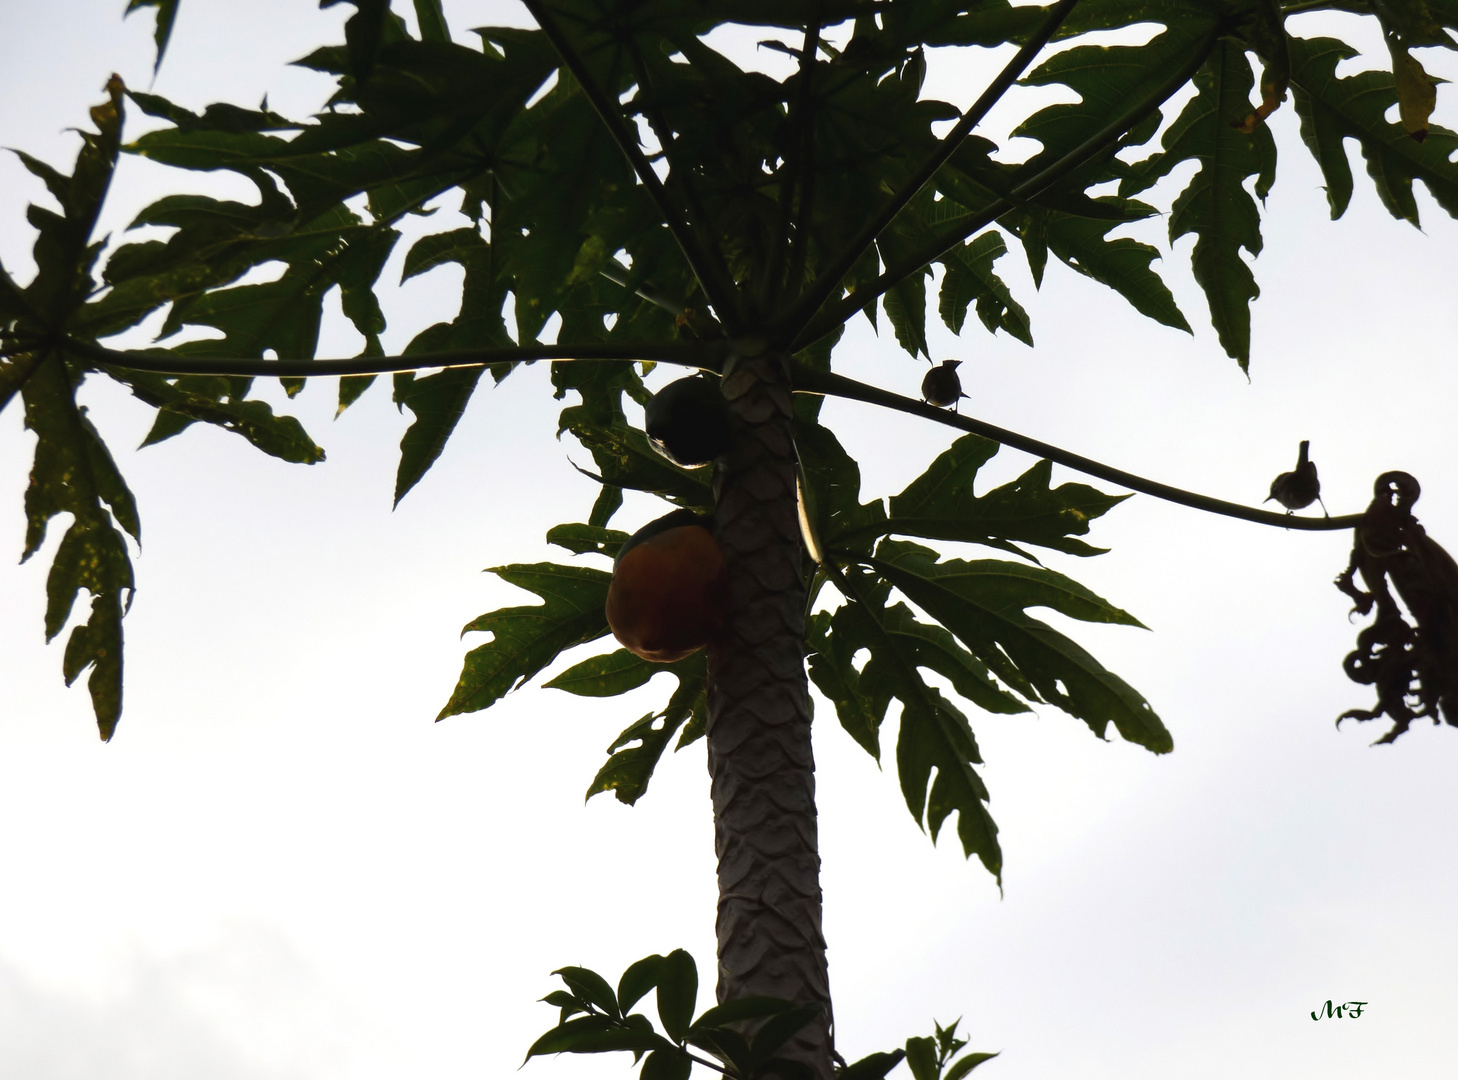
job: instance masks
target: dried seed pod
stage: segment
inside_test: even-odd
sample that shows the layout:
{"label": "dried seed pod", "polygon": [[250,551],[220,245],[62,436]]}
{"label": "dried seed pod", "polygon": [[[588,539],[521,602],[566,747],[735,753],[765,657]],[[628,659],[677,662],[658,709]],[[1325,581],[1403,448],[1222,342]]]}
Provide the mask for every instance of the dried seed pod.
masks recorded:
{"label": "dried seed pod", "polygon": [[1350,565],[1336,580],[1337,587],[1354,600],[1354,613],[1365,616],[1375,611],[1375,621],[1358,632],[1357,649],[1345,658],[1343,668],[1353,681],[1375,687],[1379,698],[1375,709],[1351,709],[1338,719],[1372,720],[1386,715],[1394,724],[1377,742],[1390,744],[1407,731],[1412,721],[1426,716],[1458,728],[1458,563],[1428,535],[1411,511],[1422,490],[1412,475],[1394,470],[1379,476],[1374,487],[1374,498],[1355,529]]}

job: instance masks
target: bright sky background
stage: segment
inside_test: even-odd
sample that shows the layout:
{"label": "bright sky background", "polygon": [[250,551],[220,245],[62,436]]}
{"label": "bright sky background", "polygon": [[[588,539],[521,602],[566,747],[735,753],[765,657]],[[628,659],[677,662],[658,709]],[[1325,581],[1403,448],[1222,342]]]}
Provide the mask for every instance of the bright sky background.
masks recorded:
{"label": "bright sky background", "polygon": [[[61,643],[42,645],[43,581],[62,525],[39,557],[0,576],[0,1076],[35,1080],[366,1080],[508,1076],[556,1012],[536,1002],[565,963],[616,974],[640,955],[689,947],[712,997],[714,878],[703,744],[666,760],[638,808],[580,798],[616,732],[660,702],[661,684],[605,704],[527,688],[485,713],[431,723],[460,670],[459,626],[502,603],[531,602],[481,568],[567,556],[540,539],[551,524],[584,519],[594,492],[552,436],[556,408],[542,365],[479,393],[437,467],[393,514],[390,496],[402,419],[380,385],[336,422],[332,379],[289,404],[330,456],[312,469],[283,464],[202,425],[137,454],[151,411],[96,379],[84,396],[139,500],[145,534],[127,640],[126,712],[112,744],[98,742],[85,691],[61,686]],[[1091,539],[1114,550],[1096,560],[1050,559],[1153,629],[1076,627],[1075,636],[1146,695],[1174,733],[1172,756],[1098,739],[1055,708],[1013,718],[973,715],[1006,857],[1006,895],[946,837],[936,849],[913,826],[895,784],[820,710],[816,733],[828,940],[841,1051],[853,1059],[963,1015],[975,1049],[1002,1050],[986,1078],[1437,1080],[1458,1056],[1458,855],[1453,838],[1458,733],[1419,724],[1394,746],[1368,748],[1385,726],[1331,723],[1374,697],[1340,670],[1357,632],[1331,579],[1346,565],[1349,535],[1287,532],[1208,516],[1139,496],[1098,524]],[[1333,224],[1289,104],[1272,119],[1283,154],[1264,224],[1250,381],[1220,351],[1188,269],[1189,237],[1161,268],[1196,330],[1195,338],[1145,322],[1115,295],[1055,264],[1035,293],[1017,246],[998,266],[1033,317],[1036,350],[970,325],[961,342],[935,330],[935,355],[962,357],[971,414],[1184,488],[1255,504],[1308,437],[1332,513],[1360,512],[1378,472],[1402,467],[1425,484],[1417,513],[1432,535],[1458,552],[1456,226],[1420,188],[1423,232],[1386,217],[1356,156],[1357,192],[1346,218]],[[28,4],[0,3],[0,140],[70,170],[80,126],[110,71],[145,89],[152,63],[150,15],[120,21],[121,0]],[[304,116],[327,96],[327,80],[284,63],[338,37],[346,5],[322,12],[303,0],[186,4],[155,90],[195,109],[218,99]],[[862,463],[868,494],[893,494],[954,438],[950,429],[834,402],[824,413]],[[251,193],[250,187],[125,159],[104,227],[119,235],[138,209],[168,190]],[[15,406],[0,417],[0,549],[19,557],[32,441]],[[389,349],[456,309],[456,280],[448,268],[388,291]],[[48,197],[10,154],[0,158],[0,259],[24,282],[31,272],[24,204]],[[838,354],[847,373],[914,395],[924,368],[860,321]],[[966,106],[1001,55],[978,50],[935,57],[928,92]],[[625,1057],[531,1062],[528,1080],[627,1077]],[[515,4],[448,4],[454,29],[524,19]],[[358,351],[333,298],[321,356]],[[1360,1020],[1310,1020],[1325,1000],[1370,1002]],[[1007,450],[987,470],[1000,483],[1030,463]],[[634,528],[655,512],[635,500],[614,524]],[[1358,69],[1388,62],[1370,31]],[[1458,63],[1427,51],[1429,69],[1458,79]],[[1441,88],[1439,117],[1454,127],[1454,88]],[[453,227],[448,209],[419,228]]]}

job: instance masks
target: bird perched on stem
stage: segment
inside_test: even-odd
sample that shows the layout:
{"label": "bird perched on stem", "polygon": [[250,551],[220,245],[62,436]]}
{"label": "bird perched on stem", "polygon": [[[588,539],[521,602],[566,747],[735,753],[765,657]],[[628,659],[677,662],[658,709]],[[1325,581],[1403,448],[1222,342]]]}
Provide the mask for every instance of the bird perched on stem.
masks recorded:
{"label": "bird perched on stem", "polygon": [[1290,512],[1307,507],[1314,502],[1320,502],[1325,515],[1330,515],[1320,497],[1320,484],[1315,463],[1308,458],[1309,440],[1302,440],[1299,445],[1298,461],[1294,470],[1282,473],[1272,482],[1269,496],[1265,501],[1276,500]]}
{"label": "bird perched on stem", "polygon": [[940,407],[951,407],[955,410],[959,399],[969,397],[963,391],[956,369],[962,362],[958,360],[949,359],[942,362],[940,366],[934,366],[925,376],[922,383],[922,396],[930,404]]}

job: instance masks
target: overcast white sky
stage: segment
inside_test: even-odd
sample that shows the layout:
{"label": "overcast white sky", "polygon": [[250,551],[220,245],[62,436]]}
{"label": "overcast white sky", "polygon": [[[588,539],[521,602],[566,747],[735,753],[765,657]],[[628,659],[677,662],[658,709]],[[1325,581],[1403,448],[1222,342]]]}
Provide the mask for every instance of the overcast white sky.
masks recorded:
{"label": "overcast white sky", "polygon": [[[127,709],[114,742],[98,743],[85,691],[61,686],[61,644],[42,645],[43,580],[53,548],[0,574],[0,1073],[32,1080],[367,1080],[506,1076],[556,1013],[535,1003],[567,962],[616,973],[642,954],[689,947],[711,995],[714,865],[702,743],[666,761],[637,809],[580,797],[611,739],[666,692],[658,686],[602,704],[526,688],[487,713],[431,723],[460,670],[459,626],[483,611],[526,599],[480,569],[564,555],[540,540],[550,524],[584,518],[594,493],[552,437],[556,408],[541,366],[478,394],[441,462],[394,514],[389,507],[401,419],[380,386],[335,422],[331,380],[289,404],[330,456],[315,468],[284,465],[211,428],[136,453],[151,411],[99,382],[85,396],[140,501],[145,541],[127,639]],[[1005,1052],[977,1075],[1000,1078],[1437,1080],[1458,1056],[1458,848],[1453,837],[1458,732],[1420,725],[1393,747],[1368,748],[1384,728],[1331,722],[1373,696],[1341,674],[1356,631],[1331,580],[1346,565],[1347,535],[1284,533],[1135,497],[1095,527],[1108,556],[1052,561],[1153,628],[1078,627],[1075,636],[1146,695],[1174,733],[1176,752],[1159,759],[1047,708],[1036,716],[974,717],[1006,857],[1006,897],[948,841],[934,849],[910,821],[894,783],[841,732],[824,706],[816,729],[827,924],[841,1050],[851,1059],[963,1015],[975,1048]],[[1349,215],[1333,224],[1289,105],[1272,119],[1284,155],[1266,218],[1250,382],[1219,351],[1182,244],[1162,269],[1196,330],[1194,338],[1145,322],[1112,294],[1055,265],[1036,294],[1017,250],[998,265],[1034,318],[1035,351],[972,326],[962,342],[938,333],[935,355],[963,357],[970,413],[1166,482],[1253,504],[1309,437],[1332,513],[1361,511],[1378,472],[1403,467],[1425,484],[1418,515],[1437,540],[1458,551],[1458,370],[1454,364],[1458,230],[1421,189],[1424,231],[1388,219],[1361,171]],[[150,16],[120,22],[121,0],[35,5],[0,1],[0,140],[70,169],[79,126],[111,70],[146,88],[152,62]],[[219,99],[306,115],[328,94],[325,80],[284,63],[337,36],[347,5],[323,12],[303,0],[186,4],[155,90],[194,108]],[[867,493],[894,493],[954,437],[908,418],[832,402],[825,413],[862,462]],[[31,441],[16,407],[0,416],[0,547],[19,557]],[[126,159],[104,227],[116,231],[166,190],[249,191]],[[31,272],[24,204],[45,194],[9,154],[0,159],[0,258],[23,282]],[[388,348],[455,309],[455,280],[448,268],[390,291]],[[860,323],[841,349],[846,372],[913,394],[924,368]],[[928,92],[966,105],[997,57],[980,51],[935,58]],[[627,1060],[562,1058],[527,1065],[536,1080],[627,1076]],[[454,29],[523,19],[515,4],[450,3]],[[334,301],[321,355],[352,355],[359,343]],[[1325,1000],[1370,1002],[1360,1020],[1310,1020]],[[987,469],[1000,482],[1030,462],[1008,450]],[[631,528],[653,513],[634,501],[617,522]],[[1429,69],[1458,78],[1453,60],[1437,56]],[[1439,116],[1458,114],[1445,86]],[[1371,65],[1387,60],[1369,33]]]}

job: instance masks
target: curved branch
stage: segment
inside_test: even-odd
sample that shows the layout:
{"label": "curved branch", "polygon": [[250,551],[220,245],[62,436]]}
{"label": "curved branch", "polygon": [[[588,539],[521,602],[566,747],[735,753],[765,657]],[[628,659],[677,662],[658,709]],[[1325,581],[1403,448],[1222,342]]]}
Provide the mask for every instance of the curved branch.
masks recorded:
{"label": "curved branch", "polygon": [[1079,0],[1059,0],[1037,31],[1023,46],[941,141],[936,151],[923,165],[862,228],[830,266],[821,273],[784,319],[785,324],[792,326],[808,322],[882,231],[952,156],[979,123],[1019,77],[1051,38]]}
{"label": "curved branch", "polygon": [[1321,518],[1299,517],[1236,504],[1190,492],[1138,476],[1026,436],[832,373],[797,368],[794,373],[795,391],[843,398],[886,407],[976,434],[1078,471],[1156,498],[1215,514],[1282,528],[1312,531],[1331,531],[1356,527],[1364,517],[1359,514]]}
{"label": "curved branch", "polygon": [[672,204],[662,183],[611,101],[593,81],[582,58],[572,50],[560,26],[546,11],[541,0],[523,0],[525,6],[544,32],[600,117],[614,142],[625,156],[662,216],[709,300],[723,318],[737,318],[737,292],[726,270],[712,260],[713,252],[702,250],[690,227]]}
{"label": "curved branch", "polygon": [[109,349],[97,344],[66,338],[57,347],[103,365],[175,375],[215,375],[257,377],[296,377],[375,374],[442,368],[480,367],[507,362],[599,360],[618,361],[651,361],[716,371],[729,351],[728,342],[666,343],[661,345],[594,343],[579,345],[536,345],[496,348],[464,349],[393,356],[365,356],[337,359],[284,359],[181,357]]}
{"label": "curved branch", "polygon": [[958,227],[951,235],[935,238],[912,255],[887,268],[879,277],[827,306],[819,315],[797,329],[789,318],[782,320],[774,337],[793,333],[790,351],[798,351],[845,322],[853,314],[926,265],[935,260],[1021,203],[1036,197],[1107,148],[1179,90],[1204,63],[1220,34],[1214,29],[1190,58],[1150,93],[1076,147],[975,214],[970,223]]}

